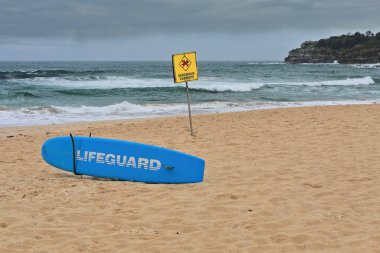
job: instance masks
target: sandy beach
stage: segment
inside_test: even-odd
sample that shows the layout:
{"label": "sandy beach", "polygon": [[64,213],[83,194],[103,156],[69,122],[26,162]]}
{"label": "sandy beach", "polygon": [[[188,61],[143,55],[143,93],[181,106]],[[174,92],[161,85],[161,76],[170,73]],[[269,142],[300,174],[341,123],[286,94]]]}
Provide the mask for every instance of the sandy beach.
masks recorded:
{"label": "sandy beach", "polygon": [[[26,127],[0,128],[0,252],[380,252],[380,105],[351,105],[347,106],[293,108],[193,116],[193,121],[196,137],[189,136],[187,116],[178,117]],[[71,132],[76,135],[88,135],[91,131],[93,136],[141,142],[178,150],[206,159],[205,178],[204,183],[179,185],[151,184],[104,180],[73,175],[47,165],[41,158],[40,149],[45,140],[52,137],[67,135]]]}

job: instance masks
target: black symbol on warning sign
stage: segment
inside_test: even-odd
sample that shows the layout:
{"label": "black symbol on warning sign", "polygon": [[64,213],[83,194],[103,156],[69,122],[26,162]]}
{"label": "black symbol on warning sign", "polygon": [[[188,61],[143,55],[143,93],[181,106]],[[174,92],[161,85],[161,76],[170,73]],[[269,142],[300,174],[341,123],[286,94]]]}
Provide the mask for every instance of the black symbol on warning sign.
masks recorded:
{"label": "black symbol on warning sign", "polygon": [[187,71],[191,64],[191,61],[184,55],[179,64],[185,71]]}

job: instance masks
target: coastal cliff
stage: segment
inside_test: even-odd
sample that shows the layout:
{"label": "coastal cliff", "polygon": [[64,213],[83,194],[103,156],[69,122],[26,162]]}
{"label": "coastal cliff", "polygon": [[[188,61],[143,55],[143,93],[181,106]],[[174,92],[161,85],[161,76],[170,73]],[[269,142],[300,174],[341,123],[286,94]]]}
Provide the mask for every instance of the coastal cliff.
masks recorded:
{"label": "coastal cliff", "polygon": [[316,41],[306,41],[302,43],[301,47],[291,50],[288,55],[284,60],[287,63],[332,63],[336,62],[344,64],[363,64],[380,63],[380,33],[374,34],[369,31],[364,34],[357,32],[354,34],[349,34],[338,36],[334,36],[329,38]]}

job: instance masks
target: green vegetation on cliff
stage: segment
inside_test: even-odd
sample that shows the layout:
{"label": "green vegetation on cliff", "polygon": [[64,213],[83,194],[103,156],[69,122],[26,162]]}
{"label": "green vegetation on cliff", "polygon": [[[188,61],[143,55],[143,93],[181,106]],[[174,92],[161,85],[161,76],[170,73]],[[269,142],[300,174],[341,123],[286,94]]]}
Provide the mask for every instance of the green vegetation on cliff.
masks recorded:
{"label": "green vegetation on cliff", "polygon": [[353,34],[349,34],[338,36],[333,36],[329,38],[325,39],[321,39],[316,42],[316,46],[319,47],[328,47],[332,49],[340,49],[351,48],[358,45],[369,47],[378,46],[380,46],[380,32],[376,33],[376,35],[374,34],[370,31],[369,31],[364,34],[357,32]]}

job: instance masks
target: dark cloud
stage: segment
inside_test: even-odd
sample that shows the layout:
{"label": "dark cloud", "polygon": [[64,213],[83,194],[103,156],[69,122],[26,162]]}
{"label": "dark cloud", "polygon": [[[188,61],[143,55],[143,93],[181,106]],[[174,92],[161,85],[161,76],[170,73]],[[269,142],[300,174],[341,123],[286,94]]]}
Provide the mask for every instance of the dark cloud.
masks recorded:
{"label": "dark cloud", "polygon": [[285,30],[318,30],[331,29],[353,31],[371,29],[380,30],[380,0],[241,0],[160,0],[52,0],[0,0],[0,39],[5,40],[39,38],[43,39],[55,37],[73,38],[81,40],[101,38],[118,38],[157,34],[184,34],[195,33],[199,34],[218,33],[224,34],[249,33]]}
{"label": "dark cloud", "polygon": [[373,30],[380,31],[380,0],[374,0],[164,0],[0,0],[0,60],[170,60],[171,53],[196,50],[201,60],[282,60],[289,50],[299,46],[302,41],[321,38],[348,32]]}

